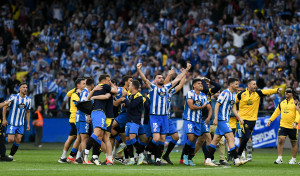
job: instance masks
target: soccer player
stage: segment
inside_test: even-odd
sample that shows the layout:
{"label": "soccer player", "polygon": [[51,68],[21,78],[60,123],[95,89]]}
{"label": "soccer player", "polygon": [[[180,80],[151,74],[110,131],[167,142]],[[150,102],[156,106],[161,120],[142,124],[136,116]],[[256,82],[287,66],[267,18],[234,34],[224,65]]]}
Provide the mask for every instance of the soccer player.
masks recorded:
{"label": "soccer player", "polygon": [[[77,136],[76,119],[77,108],[72,100],[77,101],[79,100],[81,90],[83,90],[85,86],[85,80],[84,78],[80,78],[76,80],[75,83],[76,88],[75,88],[71,90],[67,93],[67,96],[70,97],[70,115],[69,122],[71,127],[69,135],[67,141],[65,142],[63,152],[59,160],[57,161],[60,163],[65,163],[70,162],[75,163],[75,157],[78,151],[78,148],[80,141],[75,141]],[[78,146],[77,147],[77,148],[72,148],[71,152],[68,158],[67,157],[67,152],[71,145],[75,140],[74,147]]]}
{"label": "soccer player", "polygon": [[191,64],[187,64],[187,68],[180,74],[170,83],[164,86],[164,80],[163,76],[159,74],[155,76],[154,84],[151,83],[146,77],[141,70],[142,65],[140,62],[137,66],[137,71],[141,78],[149,89],[150,99],[150,120],[151,130],[153,134],[153,138],[149,145],[154,146],[150,148],[157,148],[154,151],[156,157],[156,161],[154,164],[158,166],[166,164],[161,163],[161,158],[164,147],[165,138],[168,131],[168,123],[167,100],[167,91],[178,83],[183,77],[186,73],[191,67]]}
{"label": "soccer player", "polygon": [[195,148],[195,144],[197,139],[201,134],[201,117],[202,111],[209,103],[207,98],[205,94],[200,91],[203,89],[202,84],[200,79],[194,79],[192,83],[193,90],[189,91],[186,96],[186,100],[185,105],[183,118],[184,120],[184,126],[185,132],[187,136],[187,140],[183,151],[184,155],[183,156],[183,163],[186,165],[195,166],[195,165],[192,160],[194,154]]}
{"label": "soccer player", "polygon": [[[91,114],[91,117],[93,125],[93,133],[89,139],[87,143],[86,148],[84,152],[84,162],[89,163],[88,159],[89,151],[93,145],[94,143],[98,144],[100,150],[101,142],[104,138],[104,134],[106,129],[107,129],[106,122],[106,117],[105,113],[107,101],[113,93],[117,93],[117,88],[115,87],[111,87],[110,75],[102,74],[104,75],[100,75],[99,80],[100,84],[95,87],[90,93],[88,97],[88,99],[90,99],[94,100],[94,105],[93,110]],[[108,157],[107,155],[106,165],[113,165],[112,157],[110,154]],[[111,141],[104,141],[105,143]]]}
{"label": "soccer player", "polygon": [[130,160],[127,164],[127,165],[131,165],[135,164],[133,149],[133,145],[135,147],[139,156],[139,160],[137,164],[138,165],[142,164],[144,157],[143,153],[141,153],[145,150],[141,147],[136,139],[139,133],[141,122],[143,107],[143,96],[138,92],[140,84],[138,80],[133,80],[129,87],[131,94],[128,98],[129,100],[125,99],[124,101],[127,108],[127,115],[128,113],[127,121],[125,129],[126,143],[128,152],[130,159]]}
{"label": "soccer player", "polygon": [[[77,140],[80,142],[81,150],[82,151],[79,151],[78,151],[75,162],[78,163],[89,164],[91,163],[86,163],[82,161],[81,156],[81,152],[86,148],[86,144],[88,140],[89,136],[89,123],[91,123],[91,119],[89,115],[85,115],[84,113],[79,110],[77,110],[76,117],[77,136]],[[93,90],[94,86],[94,80],[88,77],[83,85],[85,85],[85,88],[81,91],[79,99],[79,101],[86,101],[89,93],[90,92]]]}
{"label": "soccer player", "polygon": [[236,99],[236,92],[238,88],[239,81],[238,80],[234,78],[229,78],[228,81],[229,88],[223,91],[219,96],[217,102],[215,106],[215,118],[213,124],[217,126],[214,137],[210,145],[209,144],[208,157],[206,160],[205,165],[210,166],[218,166],[211,161],[214,159],[214,153],[216,150],[216,146],[224,134],[228,142],[230,148],[230,151],[235,160],[234,159],[235,166],[241,166],[239,165],[244,164],[248,161],[240,161],[237,155],[234,142],[234,136],[228,122],[231,109],[232,111],[236,116],[239,120],[242,125],[243,121],[238,114],[234,106]]}
{"label": "soccer player", "polygon": [[291,144],[292,144],[292,158],[289,162],[289,164],[297,164],[296,159],[297,154],[298,150],[297,139],[298,134],[296,133],[298,132],[297,127],[298,124],[300,119],[300,115],[296,108],[295,99],[294,101],[293,95],[295,95],[295,93],[292,87],[288,87],[287,89],[286,87],[285,93],[286,99],[281,102],[272,115],[269,120],[267,124],[267,126],[271,126],[269,125],[280,115],[281,115],[280,124],[278,135],[278,144],[277,148],[278,152],[278,157],[274,163],[277,164],[282,164],[283,162],[282,157],[284,144],[287,136],[289,136]]}
{"label": "soccer player", "polygon": [[[178,86],[169,90],[168,93],[168,109],[169,115],[168,113],[169,118],[168,121],[169,127],[169,131],[168,136],[171,136],[172,138],[172,139],[169,144],[166,153],[161,157],[170,164],[173,165],[173,162],[170,160],[169,155],[172,150],[173,150],[177,143],[177,142],[179,139],[178,133],[176,129],[175,125],[171,119],[170,120],[171,110],[171,100],[172,96],[181,90],[185,83],[186,77],[186,75],[184,75],[183,80],[182,78]],[[170,73],[172,73],[168,75],[170,75],[174,72],[175,74],[174,70],[170,70]],[[165,81],[165,84],[170,83]],[[167,81],[167,78],[166,79]]]}
{"label": "soccer player", "polygon": [[[0,161],[13,161],[13,159],[7,156],[6,153],[5,138],[3,131],[4,131],[4,127],[2,125],[2,121],[0,118]],[[1,103],[0,104],[0,109],[4,107],[4,106],[8,106],[10,102],[9,101],[5,101]]]}
{"label": "soccer player", "polygon": [[[6,134],[8,134],[8,142],[10,143],[14,142],[9,155],[9,156],[12,160],[15,153],[16,153],[19,147],[22,138],[24,133],[24,120],[26,115],[27,127],[26,131],[30,131],[30,116],[31,102],[31,98],[27,97],[27,93],[28,87],[27,83],[21,83],[19,86],[19,93],[11,96],[8,101],[10,102],[9,104],[4,106],[3,111],[3,120],[2,125],[4,126],[8,125],[7,126]],[[6,112],[8,107],[10,107],[8,119],[6,119]]]}
{"label": "soccer player", "polygon": [[[240,146],[238,150],[238,156],[240,157],[246,147],[247,143],[248,142],[255,125],[257,118],[260,100],[262,97],[271,95],[277,93],[281,93],[282,89],[282,88],[275,89],[257,90],[257,85],[255,80],[251,79],[250,78],[247,82],[247,89],[237,94],[237,98],[236,103],[239,103],[239,112],[239,116],[243,119],[244,123],[242,126],[243,132],[242,140]],[[248,159],[252,160],[252,153],[249,157],[247,156]],[[247,145],[252,147],[252,143]],[[249,147],[247,147],[251,150],[253,149]]]}

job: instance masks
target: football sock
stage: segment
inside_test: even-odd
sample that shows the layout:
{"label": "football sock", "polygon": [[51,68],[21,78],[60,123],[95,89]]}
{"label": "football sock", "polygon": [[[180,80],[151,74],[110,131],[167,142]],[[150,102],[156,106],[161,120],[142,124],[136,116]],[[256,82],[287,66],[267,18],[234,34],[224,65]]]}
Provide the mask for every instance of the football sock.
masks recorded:
{"label": "football sock", "polygon": [[14,143],[11,149],[10,155],[13,156],[14,156],[14,155],[17,151],[20,144],[18,144]]}
{"label": "football sock", "polygon": [[165,154],[167,156],[169,156],[170,152],[173,150],[177,143],[177,140],[174,140],[172,139],[168,146],[167,150]]}

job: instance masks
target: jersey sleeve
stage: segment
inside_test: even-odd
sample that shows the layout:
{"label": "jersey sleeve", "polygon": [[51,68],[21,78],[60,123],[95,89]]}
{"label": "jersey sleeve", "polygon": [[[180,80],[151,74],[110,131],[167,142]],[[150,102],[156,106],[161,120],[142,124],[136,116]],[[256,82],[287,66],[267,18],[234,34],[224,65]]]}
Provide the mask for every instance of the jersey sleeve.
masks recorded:
{"label": "jersey sleeve", "polygon": [[204,96],[204,100],[203,105],[205,105],[209,104],[209,102],[207,96]]}
{"label": "jersey sleeve", "polygon": [[174,95],[176,91],[175,92],[175,88],[171,88],[173,89],[170,89],[169,93],[172,95]]}
{"label": "jersey sleeve", "polygon": [[194,99],[194,92],[193,94],[190,90],[187,94],[186,99]]}
{"label": "jersey sleeve", "polygon": [[172,87],[172,83],[169,83],[163,86],[167,88],[167,89],[171,89]]}
{"label": "jersey sleeve", "polygon": [[87,101],[88,96],[88,92],[85,91],[82,96],[80,100],[81,101]]}
{"label": "jersey sleeve", "polygon": [[71,99],[77,101],[79,101],[79,96],[75,93],[74,92],[71,96]]}
{"label": "jersey sleeve", "polygon": [[155,84],[151,83],[149,91],[153,91],[156,86]]}
{"label": "jersey sleeve", "polygon": [[75,88],[71,89],[73,90],[68,91],[67,96],[70,97],[71,97],[74,92],[75,92]]}
{"label": "jersey sleeve", "polygon": [[31,101],[32,101],[30,97],[29,99],[28,102],[29,100],[28,105],[26,110],[30,110],[31,108]]}
{"label": "jersey sleeve", "polygon": [[228,96],[226,92],[222,92],[219,96],[217,100],[217,102],[220,102],[218,103],[223,104],[227,97]]}

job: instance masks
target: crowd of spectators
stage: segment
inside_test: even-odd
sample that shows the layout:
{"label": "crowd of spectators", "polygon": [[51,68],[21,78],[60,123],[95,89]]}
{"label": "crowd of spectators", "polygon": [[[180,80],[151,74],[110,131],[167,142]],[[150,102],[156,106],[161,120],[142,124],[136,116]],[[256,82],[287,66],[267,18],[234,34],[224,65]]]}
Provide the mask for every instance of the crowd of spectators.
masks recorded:
{"label": "crowd of spectators", "polygon": [[[67,91],[74,87],[74,80],[79,77],[93,77],[96,84],[100,74],[106,73],[111,75],[112,79],[120,81],[123,75],[130,74],[137,78],[136,63],[143,63],[142,70],[149,80],[153,80],[153,74],[160,73],[166,76],[169,69],[173,69],[180,74],[180,68],[184,67],[188,61],[193,67],[187,76],[187,81],[182,91],[173,99],[174,110],[180,111],[183,107],[183,97],[191,87],[191,79],[204,76],[226,87],[228,78],[235,77],[241,79],[241,86],[245,86],[245,81],[250,78],[256,79],[260,89],[278,87],[293,86],[296,91],[300,92],[299,81],[300,77],[299,67],[300,57],[299,53],[300,9],[300,0],[164,0],[54,0],[40,1],[28,0],[24,1],[18,0],[7,1],[3,0],[0,4],[0,72],[1,76],[0,87],[0,100],[6,99],[12,94],[17,93],[19,83],[25,81],[29,83],[29,94],[34,100],[34,105],[43,104],[51,113],[56,115],[55,110],[61,110],[68,107],[62,105]],[[262,109],[274,109],[274,100],[283,99],[282,95],[268,99],[262,104]],[[147,91],[143,86],[143,92]]]}

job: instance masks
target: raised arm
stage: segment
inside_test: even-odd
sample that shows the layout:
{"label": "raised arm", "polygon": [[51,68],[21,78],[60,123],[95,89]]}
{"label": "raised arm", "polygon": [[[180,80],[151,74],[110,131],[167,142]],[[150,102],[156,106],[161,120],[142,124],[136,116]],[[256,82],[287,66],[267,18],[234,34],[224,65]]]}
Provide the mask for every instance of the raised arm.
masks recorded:
{"label": "raised arm", "polygon": [[172,70],[169,70],[167,77],[165,78],[164,85],[170,83],[172,75],[176,74],[175,73],[174,69],[170,69]]}
{"label": "raised arm", "polygon": [[273,94],[280,93],[281,93],[283,89],[281,88],[277,88],[279,89],[272,89],[258,90],[257,93],[260,94],[260,91],[263,95],[268,96],[269,96]]}
{"label": "raised arm", "polygon": [[151,83],[146,77],[142,71],[141,72],[142,63],[138,63],[137,65],[137,69],[138,73],[139,74],[141,78],[144,82],[145,83],[147,88],[150,88],[151,84]]}
{"label": "raised arm", "polygon": [[183,78],[183,80],[182,78],[178,86],[175,87],[175,93],[176,93],[182,89],[186,81],[186,74]]}
{"label": "raised arm", "polygon": [[182,73],[177,76],[172,82],[172,86],[174,86],[180,81],[182,80],[180,79],[184,79],[183,78],[187,73],[191,67],[191,65],[189,62],[187,65],[187,68],[182,71]]}

